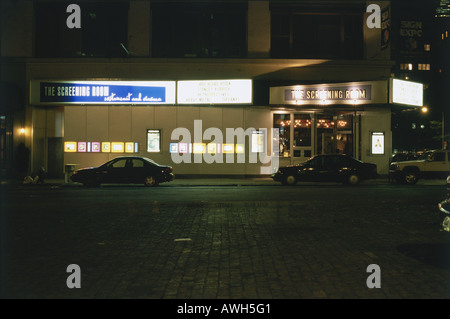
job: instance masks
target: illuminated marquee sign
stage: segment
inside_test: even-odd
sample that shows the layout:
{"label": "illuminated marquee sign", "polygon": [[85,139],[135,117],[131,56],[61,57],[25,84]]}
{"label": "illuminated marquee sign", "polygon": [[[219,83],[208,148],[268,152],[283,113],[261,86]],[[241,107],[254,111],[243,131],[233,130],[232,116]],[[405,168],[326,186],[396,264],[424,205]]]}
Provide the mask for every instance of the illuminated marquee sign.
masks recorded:
{"label": "illuminated marquee sign", "polygon": [[390,95],[390,103],[402,104],[416,106],[423,106],[423,84],[419,83],[401,80],[395,79],[391,79],[390,86],[391,84]]}
{"label": "illuminated marquee sign", "polygon": [[252,80],[212,80],[210,81],[178,81],[177,98],[177,103],[180,104],[252,104]]}
{"label": "illuminated marquee sign", "polygon": [[30,88],[30,103],[35,105],[44,104],[112,104],[175,104],[175,81],[158,82],[152,81],[63,81],[54,82],[48,81],[32,81]]}
{"label": "illuminated marquee sign", "polygon": [[276,87],[270,87],[270,104],[293,104],[291,105],[314,104],[320,105],[329,104],[358,104],[381,103],[386,103],[387,99],[387,86],[385,81],[377,81],[373,82],[356,82],[329,84],[303,85]]}

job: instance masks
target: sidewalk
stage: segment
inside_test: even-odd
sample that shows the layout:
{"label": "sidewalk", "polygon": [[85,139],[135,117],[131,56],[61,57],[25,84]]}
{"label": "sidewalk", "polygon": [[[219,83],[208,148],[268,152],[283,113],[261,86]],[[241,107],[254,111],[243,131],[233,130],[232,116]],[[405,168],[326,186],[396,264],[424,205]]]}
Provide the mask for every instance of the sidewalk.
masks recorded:
{"label": "sidewalk", "polygon": [[[259,176],[261,177],[254,176],[250,177],[238,176],[226,176],[228,177],[212,175],[195,176],[182,175],[174,177],[176,178],[172,181],[161,185],[170,186],[268,186],[281,185],[281,183],[273,181],[269,176]],[[71,182],[67,184],[64,179],[46,179],[44,185],[52,186],[76,187],[82,185],[80,184]],[[387,176],[381,176],[374,180],[367,180],[360,183],[363,185],[385,185],[394,184],[388,180]],[[429,180],[421,179],[416,185],[440,185],[445,186],[446,182],[445,179],[440,180],[438,179],[433,179]],[[19,181],[11,180],[2,180],[0,185],[20,185]],[[325,185],[334,185],[337,183],[300,182],[296,185],[320,184]]]}

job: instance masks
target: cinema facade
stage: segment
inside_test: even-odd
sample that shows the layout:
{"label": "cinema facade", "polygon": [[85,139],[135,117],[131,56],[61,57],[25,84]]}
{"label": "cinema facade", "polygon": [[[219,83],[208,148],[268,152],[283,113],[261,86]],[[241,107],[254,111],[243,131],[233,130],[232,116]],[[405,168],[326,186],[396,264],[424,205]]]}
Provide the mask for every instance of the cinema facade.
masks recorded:
{"label": "cinema facade", "polygon": [[[66,166],[77,168],[99,165],[114,157],[128,154],[148,157],[159,163],[172,165],[176,175],[263,175],[271,173],[277,166],[299,163],[316,154],[345,153],[363,161],[377,163],[379,174],[387,174],[392,149],[390,88],[391,76],[390,41],[385,35],[389,22],[389,1],[375,1],[383,10],[383,28],[368,28],[366,6],[374,1],[345,1],[337,5],[335,1],[321,0],[312,2],[238,1],[234,3],[210,1],[187,6],[180,2],[138,1],[117,1],[106,10],[103,2],[82,1],[82,12],[110,14],[118,23],[107,24],[94,20],[77,31],[40,22],[50,21],[56,25],[67,18],[66,7],[58,1],[35,2],[21,0],[1,5],[7,19],[2,30],[1,91],[8,93],[0,109],[2,124],[1,139],[2,171],[14,171],[16,148],[22,142],[30,151],[29,173],[36,173],[42,165],[51,177],[63,177]],[[198,19],[201,29],[185,20],[187,10]],[[220,41],[199,42],[199,34],[214,39],[218,35],[223,35]],[[105,32],[119,38],[91,37]]]}
{"label": "cinema facade", "polygon": [[[27,120],[25,126],[32,153],[33,170],[44,165],[51,176],[61,176],[67,167],[79,168],[99,165],[117,156],[132,155],[148,157],[159,163],[172,165],[178,175],[268,175],[279,166],[299,163],[316,154],[341,153],[350,155],[363,161],[376,163],[380,174],[387,173],[391,148],[391,109],[389,101],[390,80],[335,82],[319,82],[312,84],[308,74],[329,73],[328,67],[320,68],[321,60],[284,61],[281,66],[273,61],[261,61],[259,72],[267,72],[267,68],[282,69],[295,62],[305,67],[293,67],[300,74],[303,70],[309,81],[276,81],[250,76],[239,78],[232,70],[243,69],[249,76],[255,67],[246,61],[234,61],[219,79],[213,66],[205,67],[196,79],[157,77],[160,66],[149,63],[115,64],[124,73],[134,73],[132,69],[154,76],[136,79],[125,77],[106,76],[96,69],[99,65],[79,64],[57,64],[51,69],[45,62],[29,65],[29,103]],[[182,63],[168,68],[174,70],[196,66]],[[73,70],[84,71],[83,75],[73,77]],[[346,72],[352,74],[359,66],[354,66]],[[57,78],[54,74],[66,74]],[[92,76],[97,72],[103,76]]]}

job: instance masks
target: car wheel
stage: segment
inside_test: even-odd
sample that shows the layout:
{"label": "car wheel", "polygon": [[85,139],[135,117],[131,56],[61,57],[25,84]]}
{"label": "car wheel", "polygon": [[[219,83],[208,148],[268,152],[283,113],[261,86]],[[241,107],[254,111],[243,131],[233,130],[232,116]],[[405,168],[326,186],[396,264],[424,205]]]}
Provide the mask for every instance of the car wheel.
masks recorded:
{"label": "car wheel", "polygon": [[152,187],[157,186],[158,184],[157,180],[152,176],[147,176],[149,177],[146,177],[144,182],[145,186]]}
{"label": "car wheel", "polygon": [[296,177],[292,175],[289,175],[285,177],[283,183],[285,185],[293,186],[294,185],[297,183]]}
{"label": "car wheel", "polygon": [[360,180],[359,176],[356,174],[350,174],[347,178],[347,183],[351,185],[355,185],[359,184]]}
{"label": "car wheel", "polygon": [[406,184],[413,185],[417,183],[418,181],[418,174],[416,172],[412,171],[406,171],[404,175],[404,181]]}

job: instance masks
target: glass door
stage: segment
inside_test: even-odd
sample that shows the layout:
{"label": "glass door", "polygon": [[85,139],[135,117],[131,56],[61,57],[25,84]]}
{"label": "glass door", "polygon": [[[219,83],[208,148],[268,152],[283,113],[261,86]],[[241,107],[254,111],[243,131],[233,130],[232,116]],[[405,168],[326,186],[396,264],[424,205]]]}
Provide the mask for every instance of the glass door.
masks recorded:
{"label": "glass door", "polygon": [[297,114],[293,114],[294,121],[292,122],[293,126],[292,149],[293,149],[292,156],[292,163],[294,164],[303,163],[309,158],[314,155],[314,124],[315,122],[313,113],[301,113]]}

